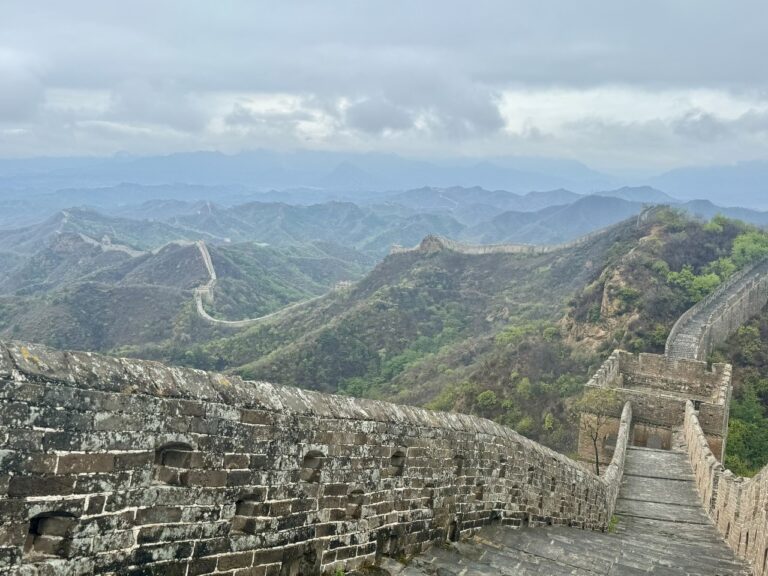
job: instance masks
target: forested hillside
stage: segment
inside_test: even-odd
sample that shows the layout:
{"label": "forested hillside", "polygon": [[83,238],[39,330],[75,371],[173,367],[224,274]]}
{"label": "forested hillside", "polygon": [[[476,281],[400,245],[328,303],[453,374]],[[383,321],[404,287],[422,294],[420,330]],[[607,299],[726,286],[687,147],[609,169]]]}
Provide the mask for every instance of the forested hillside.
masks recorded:
{"label": "forested hillside", "polygon": [[579,393],[587,378],[615,346],[636,351],[661,351],[671,325],[685,310],[739,268],[768,252],[765,233],[722,217],[705,224],[668,209],[660,209],[639,224],[635,218],[577,247],[544,254],[462,254],[447,249],[390,255],[357,285],[237,334],[192,347],[168,349],[166,359],[205,368],[234,371],[246,377],[482,415],[511,426],[564,451],[571,448],[574,436],[568,409],[571,398]]}
{"label": "forested hillside", "polygon": [[741,328],[727,343],[713,354],[712,361],[724,361],[732,363],[734,368],[734,389],[731,404],[725,466],[735,473],[742,476],[752,476],[768,463],[768,309],[764,309],[760,316]]}
{"label": "forested hillside", "polygon": [[[36,252],[29,243],[29,253],[15,253],[0,270],[0,336],[49,344],[56,347],[103,351],[133,351],[135,347],[150,349],[172,341],[179,345],[216,338],[224,333],[197,319],[193,301],[193,290],[209,280],[198,246],[188,242],[173,242],[149,252],[127,247],[117,238],[99,241],[82,233],[58,230],[38,239]],[[261,316],[293,303],[323,294],[339,282],[359,279],[373,264],[371,257],[326,241],[286,247],[274,247],[248,242],[214,247],[210,250],[218,278],[210,313],[223,319],[238,319]]]}

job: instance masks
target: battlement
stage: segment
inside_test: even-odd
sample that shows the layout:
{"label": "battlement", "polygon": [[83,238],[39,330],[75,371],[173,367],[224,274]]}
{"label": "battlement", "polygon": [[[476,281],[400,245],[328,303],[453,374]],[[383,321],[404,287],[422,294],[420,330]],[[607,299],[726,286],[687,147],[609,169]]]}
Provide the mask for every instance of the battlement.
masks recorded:
{"label": "battlement", "polygon": [[685,414],[684,433],[688,454],[702,504],[721,536],[735,553],[752,563],[755,575],[768,574],[768,465],[752,478],[742,478],[725,469],[718,458],[711,451],[707,437],[702,428],[700,417],[692,402],[687,402]]}
{"label": "battlement", "polygon": [[729,364],[721,363],[709,365],[705,362],[646,353],[634,354],[616,349],[587,384],[587,386],[634,390],[676,396],[717,405],[723,405],[728,401],[733,369]]}
{"label": "battlement", "polygon": [[[682,426],[685,418],[685,405],[690,400],[697,406],[703,429],[714,453],[723,454],[727,434],[728,408],[731,393],[732,367],[727,364],[710,365],[700,361],[645,353],[635,354],[616,349],[597,371],[587,384],[587,388],[604,388],[613,390],[620,403],[631,402],[633,409],[633,426],[632,445],[667,449],[671,447],[673,429]],[[613,436],[618,425],[618,407],[612,421],[606,427],[603,457],[610,457]],[[582,435],[579,442],[580,457],[586,460],[594,460],[592,444]]]}
{"label": "battlement", "polygon": [[[0,347],[0,572],[12,574],[44,573],[67,575],[118,572],[124,575],[237,573],[318,574],[372,563],[380,555],[416,554],[435,542],[454,540],[492,522],[511,525],[557,524],[604,530],[611,517],[623,472],[624,452],[620,449],[603,477],[598,478],[577,463],[486,419],[329,395],[139,360],[118,359],[89,353],[56,351],[40,346],[13,342]],[[625,406],[618,445],[627,443],[632,408]]]}

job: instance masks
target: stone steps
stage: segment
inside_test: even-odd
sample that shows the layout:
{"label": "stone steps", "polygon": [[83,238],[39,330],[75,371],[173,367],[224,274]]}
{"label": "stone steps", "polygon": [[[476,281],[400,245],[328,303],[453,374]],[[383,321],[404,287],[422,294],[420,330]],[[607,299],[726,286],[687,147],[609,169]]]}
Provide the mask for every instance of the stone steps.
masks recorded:
{"label": "stone steps", "polygon": [[476,575],[553,576],[632,576],[641,574],[663,576],[746,576],[751,573],[723,542],[700,506],[686,453],[630,447],[628,451],[625,472],[616,509],[617,525],[612,533],[602,533],[562,527],[551,527],[515,529],[499,526],[485,527],[471,540],[442,547],[435,547],[414,559],[412,563],[400,572],[404,576],[472,576]]}
{"label": "stone steps", "polygon": [[723,293],[708,302],[698,310],[681,326],[674,339],[670,342],[667,350],[669,356],[677,358],[685,358],[694,359],[698,358],[703,337],[707,324],[716,313],[729,305],[729,298],[743,290],[759,276],[766,273],[767,264],[763,263],[727,288]]}

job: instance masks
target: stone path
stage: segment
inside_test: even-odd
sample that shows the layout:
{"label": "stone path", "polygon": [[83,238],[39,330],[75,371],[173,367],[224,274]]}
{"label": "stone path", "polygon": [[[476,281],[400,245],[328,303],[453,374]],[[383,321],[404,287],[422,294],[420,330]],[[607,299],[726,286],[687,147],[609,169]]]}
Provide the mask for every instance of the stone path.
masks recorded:
{"label": "stone path", "polygon": [[442,548],[435,546],[398,573],[402,576],[462,576],[485,575],[520,576],[536,575],[545,576],[631,576],[645,574],[665,576],[748,576],[750,572],[721,539],[700,505],[687,455],[679,451],[665,451],[630,447],[627,454],[626,469],[616,509],[617,524],[613,533],[601,533],[561,527],[514,529],[497,526],[484,528],[472,539]]}
{"label": "stone path", "polygon": [[758,277],[768,272],[768,262],[763,262],[750,269],[738,274],[715,292],[706,298],[682,317],[670,336],[666,348],[666,355],[677,358],[700,359],[702,342],[704,335],[705,329],[713,316],[729,304],[728,299],[743,290]]}

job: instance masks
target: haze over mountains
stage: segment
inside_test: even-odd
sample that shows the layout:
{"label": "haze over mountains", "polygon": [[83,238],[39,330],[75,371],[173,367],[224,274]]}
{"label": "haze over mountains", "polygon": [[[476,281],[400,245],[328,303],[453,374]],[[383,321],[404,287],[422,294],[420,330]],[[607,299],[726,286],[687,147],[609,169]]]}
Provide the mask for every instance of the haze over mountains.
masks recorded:
{"label": "haze over mountains", "polygon": [[[491,157],[480,161],[469,159],[418,160],[390,154],[307,151],[285,152],[258,150],[229,155],[218,152],[181,153],[164,156],[137,157],[126,155],[103,157],[0,159],[0,201],[17,200],[59,191],[47,200],[65,208],[82,203],[82,189],[109,188],[125,183],[166,187],[162,193],[142,194],[142,199],[177,198],[182,187],[185,200],[237,201],[255,193],[276,190],[291,191],[290,201],[312,198],[314,202],[353,195],[356,200],[376,193],[430,187],[478,187],[524,194],[529,192],[562,189],[584,194],[619,188],[625,185],[652,186],[672,196],[686,200],[703,198],[716,203],[768,209],[768,161],[754,161],[722,166],[680,168],[660,175],[643,178],[629,178],[600,173],[576,161],[552,158]],[[215,193],[206,187],[215,187]]]}
{"label": "haze over mountains", "polygon": [[[374,255],[383,255],[395,244],[408,246],[417,244],[427,234],[436,234],[471,243],[494,243],[505,242],[539,244],[564,242],[638,213],[648,204],[669,204],[704,218],[721,214],[759,225],[768,224],[768,214],[756,210],[718,206],[706,200],[682,202],[658,190],[649,187],[616,189],[589,195],[581,195],[562,189],[521,195],[501,190],[491,191],[477,187],[423,188],[401,192],[377,193],[355,201],[350,198],[312,202],[314,194],[289,193],[288,202],[276,200],[282,197],[278,192],[242,194],[206,187],[121,185],[111,188],[69,190],[62,192],[61,203],[80,201],[81,207],[56,209],[54,201],[46,212],[37,204],[59,194],[15,202],[16,210],[6,211],[0,219],[0,250],[21,253],[38,250],[41,242],[57,232],[77,232],[99,241],[105,236],[134,250],[150,250],[176,240],[204,240],[215,243],[225,243],[253,241],[283,246],[315,241],[335,242]],[[222,194],[220,203],[195,198],[204,194]],[[235,203],[244,199],[254,199],[244,203]],[[155,195],[168,195],[169,200]],[[192,200],[182,200],[188,194]]]}
{"label": "haze over mountains", "polygon": [[[192,295],[209,278],[195,241],[205,241],[219,277],[207,313],[220,320],[252,319],[365,278],[395,246],[416,246],[431,233],[469,244],[560,244],[635,216],[651,204],[671,205],[705,220],[720,214],[762,226],[768,225],[768,213],[749,208],[729,208],[697,195],[690,201],[686,195],[697,178],[694,172],[674,173],[676,195],[661,186],[619,186],[616,180],[576,162],[546,159],[497,158],[482,162],[429,163],[389,155],[306,152],[278,153],[263,151],[233,155],[206,152],[159,157],[51,158],[0,161],[0,335],[78,348],[148,353],[155,348],[179,347],[179,355],[192,343],[220,337],[222,328],[209,325],[197,315]],[[748,192],[755,189],[747,170],[742,179]]]}

